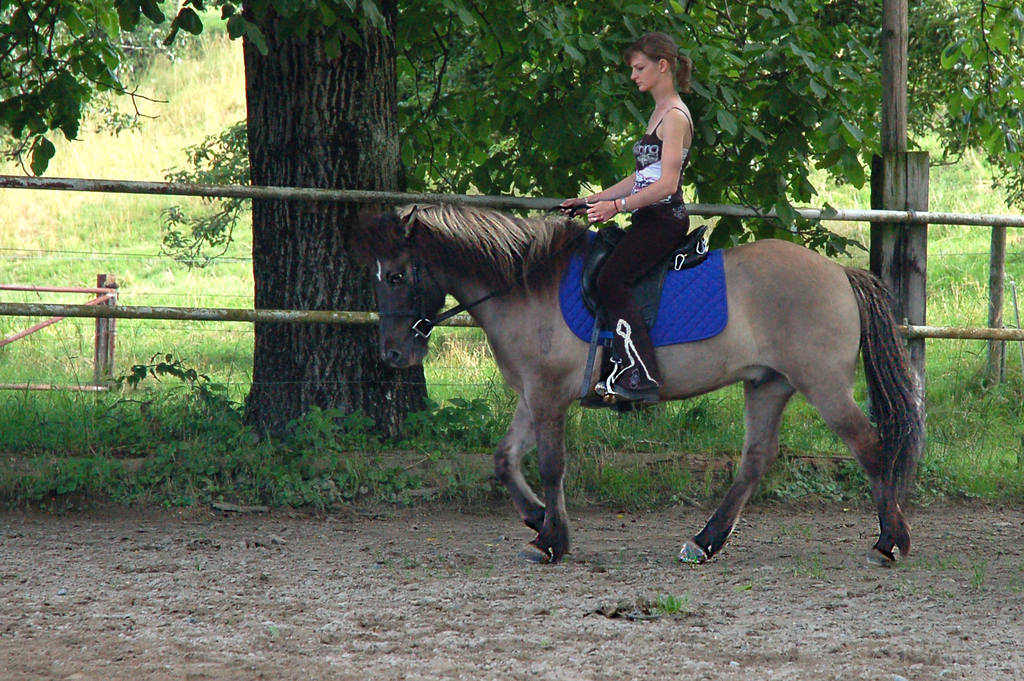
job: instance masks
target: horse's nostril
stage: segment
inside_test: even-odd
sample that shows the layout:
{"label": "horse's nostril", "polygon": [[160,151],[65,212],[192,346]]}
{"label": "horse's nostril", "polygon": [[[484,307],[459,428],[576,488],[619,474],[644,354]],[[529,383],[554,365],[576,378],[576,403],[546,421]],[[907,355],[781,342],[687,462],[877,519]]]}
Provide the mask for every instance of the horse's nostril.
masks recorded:
{"label": "horse's nostril", "polygon": [[396,350],[390,350],[384,353],[384,358],[387,363],[396,366],[400,365],[402,358],[401,353]]}

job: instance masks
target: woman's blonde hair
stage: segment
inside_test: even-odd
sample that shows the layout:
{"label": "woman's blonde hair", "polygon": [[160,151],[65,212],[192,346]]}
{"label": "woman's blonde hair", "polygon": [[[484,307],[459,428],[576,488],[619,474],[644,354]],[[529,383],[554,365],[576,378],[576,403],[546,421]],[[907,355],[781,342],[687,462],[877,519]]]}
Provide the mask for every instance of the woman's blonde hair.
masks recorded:
{"label": "woman's blonde hair", "polygon": [[639,53],[656,62],[664,58],[675,75],[676,82],[682,92],[687,93],[693,92],[690,83],[693,67],[692,62],[689,57],[679,55],[678,48],[673,38],[664,32],[653,32],[644,35],[632,45],[623,53],[624,59],[627,64]]}

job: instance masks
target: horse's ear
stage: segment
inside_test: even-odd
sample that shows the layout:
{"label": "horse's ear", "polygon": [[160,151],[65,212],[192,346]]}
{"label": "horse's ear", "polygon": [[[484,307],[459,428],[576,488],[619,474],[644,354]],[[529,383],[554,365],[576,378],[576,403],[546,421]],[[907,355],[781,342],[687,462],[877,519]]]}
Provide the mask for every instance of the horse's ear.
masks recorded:
{"label": "horse's ear", "polygon": [[400,222],[403,226],[403,235],[405,239],[409,239],[412,235],[416,222],[416,215],[419,210],[419,206],[415,205],[407,206],[399,215]]}

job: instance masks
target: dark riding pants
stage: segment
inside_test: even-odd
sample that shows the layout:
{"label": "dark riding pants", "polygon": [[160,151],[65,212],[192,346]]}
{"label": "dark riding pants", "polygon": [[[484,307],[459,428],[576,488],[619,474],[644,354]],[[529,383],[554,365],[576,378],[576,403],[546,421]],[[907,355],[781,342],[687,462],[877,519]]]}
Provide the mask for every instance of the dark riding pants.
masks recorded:
{"label": "dark riding pants", "polygon": [[622,362],[616,370],[616,383],[635,389],[644,389],[661,383],[661,375],[656,363],[653,344],[631,292],[634,283],[678,247],[689,230],[689,218],[683,205],[658,204],[636,210],[632,216],[632,225],[610,255],[600,272],[597,281],[598,292],[608,315],[615,357]]}

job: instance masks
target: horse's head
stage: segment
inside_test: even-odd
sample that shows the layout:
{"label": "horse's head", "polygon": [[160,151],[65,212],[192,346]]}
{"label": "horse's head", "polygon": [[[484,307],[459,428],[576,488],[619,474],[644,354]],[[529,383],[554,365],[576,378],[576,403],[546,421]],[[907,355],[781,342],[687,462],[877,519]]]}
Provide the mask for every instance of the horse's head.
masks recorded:
{"label": "horse's head", "polygon": [[393,212],[380,214],[364,222],[360,251],[371,267],[380,319],[379,325],[381,354],[384,361],[396,368],[404,368],[421,363],[427,354],[431,327],[427,320],[434,318],[444,305],[446,294],[426,263],[417,259],[412,249],[413,220],[411,215],[401,216]]}

